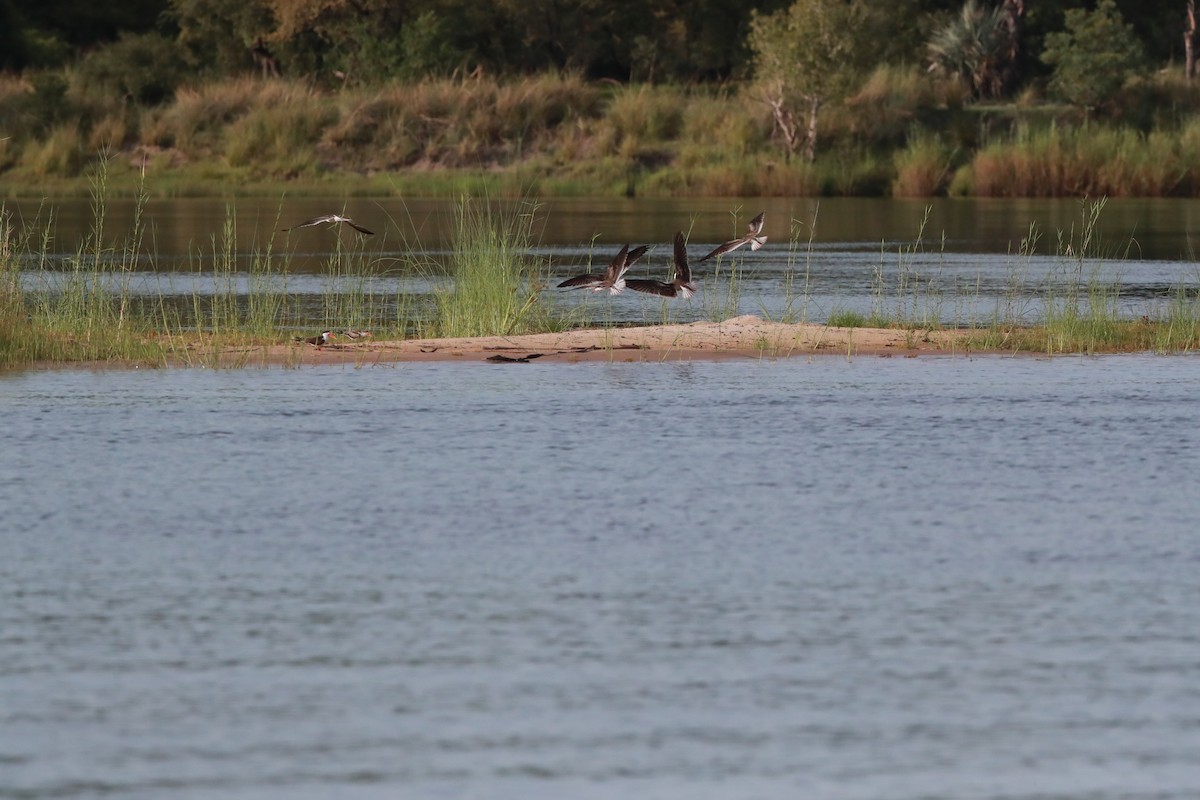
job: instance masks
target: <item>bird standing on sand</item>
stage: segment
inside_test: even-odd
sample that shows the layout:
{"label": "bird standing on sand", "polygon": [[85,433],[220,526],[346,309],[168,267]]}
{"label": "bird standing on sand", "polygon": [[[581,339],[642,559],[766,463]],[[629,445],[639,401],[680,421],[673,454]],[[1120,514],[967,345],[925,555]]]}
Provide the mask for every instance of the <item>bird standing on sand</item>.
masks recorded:
{"label": "bird standing on sand", "polygon": [[712,251],[698,260],[698,263],[734,250],[749,242],[752,250],[759,250],[766,242],[768,237],[760,235],[764,224],[765,212],[758,215],[748,223],[748,231],[746,235],[740,238],[728,241],[720,245]]}
{"label": "bird standing on sand", "polygon": [[690,298],[695,292],[695,288],[691,283],[691,272],[688,260],[683,232],[679,231],[675,236],[673,253],[674,277],[671,282],[665,282],[649,279],[628,279],[625,284],[631,289],[641,292],[659,295],[665,297],[677,297]]}
{"label": "bird standing on sand", "polygon": [[307,220],[291,227],[280,229],[285,232],[296,229],[327,223],[344,223],[360,233],[367,235],[374,235],[373,231],[367,229],[357,224],[349,218],[336,214],[327,214]]}
{"label": "bird standing on sand", "polygon": [[336,336],[333,332],[327,330],[316,336],[310,337],[294,337],[295,341],[309,344],[317,346],[321,346],[329,344]]}
{"label": "bird standing on sand", "polygon": [[606,270],[603,276],[584,274],[566,280],[559,284],[557,288],[589,288],[594,292],[601,292],[607,289],[613,295],[621,293],[627,284],[623,276],[633,264],[648,251],[648,246],[639,246],[630,251],[625,244]]}
{"label": "bird standing on sand", "polygon": [[371,337],[371,332],[366,330],[345,329],[340,331],[341,334],[352,340],[357,340]]}

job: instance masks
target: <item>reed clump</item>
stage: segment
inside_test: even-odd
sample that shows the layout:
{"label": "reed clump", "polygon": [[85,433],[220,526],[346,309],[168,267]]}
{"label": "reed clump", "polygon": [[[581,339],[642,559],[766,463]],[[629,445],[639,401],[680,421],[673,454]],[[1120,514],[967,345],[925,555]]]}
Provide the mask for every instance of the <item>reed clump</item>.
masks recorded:
{"label": "reed clump", "polygon": [[1197,134],[1191,125],[1178,132],[1156,132],[1144,134],[1134,130],[1096,125],[1084,128],[1068,128],[1052,125],[1046,129],[1021,131],[1013,139],[988,145],[975,156],[971,164],[974,194],[985,196],[1036,197],[1080,196],[1171,196],[1192,190],[1197,184],[1200,167],[1195,161]]}
{"label": "reed clump", "polygon": [[[18,229],[8,212],[0,208],[0,366],[9,367],[37,361],[98,361],[121,360],[161,363],[164,350],[131,290],[131,277],[147,254],[143,251],[144,226],[139,207],[131,233],[121,245],[107,245],[104,227],[104,167],[94,181],[94,225],[89,237],[62,265],[51,265],[47,258],[51,237],[49,223],[39,229],[37,224]],[[22,276],[27,271],[38,276],[38,285],[27,287]]]}
{"label": "reed clump", "polygon": [[458,204],[454,242],[447,266],[450,285],[435,292],[434,316],[427,333],[440,337],[460,337],[515,334],[556,329],[562,325],[561,320],[538,300],[546,283],[544,265],[529,254],[539,211],[537,204],[525,201],[505,208],[487,201],[465,198]]}
{"label": "reed clump", "polygon": [[895,153],[895,177],[892,187],[892,195],[898,197],[933,197],[944,193],[952,176],[956,151],[947,145],[936,135],[919,129],[909,139],[907,146]]}

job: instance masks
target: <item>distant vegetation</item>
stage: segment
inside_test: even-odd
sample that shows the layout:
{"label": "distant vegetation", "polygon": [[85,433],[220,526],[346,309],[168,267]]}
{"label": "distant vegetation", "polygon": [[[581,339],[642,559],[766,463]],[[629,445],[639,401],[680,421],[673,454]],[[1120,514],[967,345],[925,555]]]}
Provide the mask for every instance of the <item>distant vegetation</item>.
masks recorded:
{"label": "distant vegetation", "polygon": [[140,0],[114,5],[68,0],[43,5],[0,1],[0,123],[0,194],[79,191],[89,167],[108,152],[113,189],[132,191],[144,169],[162,192],[274,191],[280,182],[368,193],[456,194],[475,185],[498,195],[779,195],[1200,196],[1200,86],[1196,82],[1190,0],[1127,1],[905,0],[880,5],[858,0],[652,0],[646,3],[532,4],[515,0],[475,3],[458,0]]}

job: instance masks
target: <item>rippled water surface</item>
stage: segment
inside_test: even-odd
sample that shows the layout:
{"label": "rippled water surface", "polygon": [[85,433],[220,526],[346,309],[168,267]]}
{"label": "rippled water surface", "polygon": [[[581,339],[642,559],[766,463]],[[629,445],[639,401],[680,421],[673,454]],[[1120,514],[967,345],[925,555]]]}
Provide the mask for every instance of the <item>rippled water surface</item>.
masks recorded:
{"label": "rippled water surface", "polygon": [[1200,464],[1200,364],[1194,357],[1088,358],[837,358],[657,364],[510,365],[448,364],[227,371],[27,372],[0,379],[0,798],[791,798],[1190,799],[1200,796],[1200,505],[1194,483]]}
{"label": "rippled water surface", "polygon": [[[1075,200],[901,200],[870,198],[646,199],[545,199],[532,218],[532,251],[549,288],[540,300],[577,323],[652,324],[753,314],[820,323],[848,312],[940,324],[1032,322],[1043,316],[1048,296],[1061,300],[1068,290],[1104,289],[1106,312],[1125,318],[1165,317],[1175,294],[1194,302],[1200,282],[1192,233],[1200,223],[1200,200],[1113,200],[1092,220],[1087,205]],[[289,323],[302,328],[330,324],[329,297],[348,294],[373,296],[369,328],[410,324],[431,314],[434,292],[448,283],[443,271],[456,235],[457,201],[403,198],[332,198],[242,199],[236,204],[213,198],[176,198],[150,201],[141,220],[150,230],[131,269],[106,275],[109,290],[165,300],[190,325],[194,306],[213,294],[279,293],[296,298]],[[660,298],[629,291],[616,298],[553,288],[560,280],[584,272],[601,273],[624,243],[651,245],[651,251],[631,269],[629,277],[671,279],[672,237],[676,230],[686,232],[698,295],[692,302],[664,304]],[[94,230],[94,210],[86,199],[57,200],[46,258],[38,246],[22,278],[27,291],[55,293],[72,274],[65,267]],[[745,221],[761,209],[766,215],[767,246],[753,254],[745,247],[720,260],[698,261],[719,242],[744,232]],[[378,232],[369,238],[326,225],[280,232],[281,226],[339,209]],[[116,199],[106,207],[106,232],[114,242],[125,242],[134,226],[136,202]],[[26,200],[11,206],[16,223],[39,232],[49,221],[45,203]],[[214,265],[227,259],[238,271],[213,275]],[[511,204],[488,206],[502,218]],[[335,316],[335,327],[351,325]]]}

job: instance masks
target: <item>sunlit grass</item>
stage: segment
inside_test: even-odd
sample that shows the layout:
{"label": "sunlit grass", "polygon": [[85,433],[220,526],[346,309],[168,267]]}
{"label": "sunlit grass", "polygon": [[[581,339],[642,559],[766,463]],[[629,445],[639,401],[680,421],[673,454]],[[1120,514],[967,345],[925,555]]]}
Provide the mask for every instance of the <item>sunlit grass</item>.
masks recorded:
{"label": "sunlit grass", "polygon": [[538,301],[546,282],[543,265],[529,255],[539,211],[537,204],[524,201],[506,209],[485,201],[464,199],[458,204],[455,233],[448,268],[451,285],[435,295],[435,315],[429,333],[442,337],[456,337],[517,334],[561,327],[561,321]]}
{"label": "sunlit grass", "polygon": [[[141,285],[143,281],[174,277],[156,270],[158,259],[143,216],[148,192],[142,189],[129,231],[107,230],[106,162],[101,159],[92,178],[92,228],[74,254],[52,258],[54,209],[45,207],[32,223],[19,226],[0,208],[0,366],[75,361],[151,364],[217,364],[230,347],[244,353],[291,341],[297,330],[357,328],[376,331],[376,338],[501,336],[584,327],[616,328],[610,297],[600,303],[585,292],[546,303],[549,265],[534,253],[545,217],[536,202],[461,198],[455,210],[455,227],[449,254],[434,261],[417,242],[403,241],[397,255],[382,259],[369,250],[362,237],[332,229],[337,242],[321,266],[318,292],[303,305],[290,284],[294,253],[271,236],[248,254],[238,252],[233,209],[205,246],[193,253],[184,291]],[[829,309],[811,310],[813,245],[818,219],[790,222],[788,260],[781,287],[786,303],[779,322],[818,322],[836,328],[888,327],[926,338],[931,331],[953,329],[963,348],[1047,353],[1182,352],[1200,348],[1200,278],[1180,281],[1165,301],[1134,320],[1122,308],[1121,285],[1110,269],[1130,254],[1098,241],[1097,227],[1105,202],[1081,203],[1079,222],[1051,237],[1051,269],[1035,280],[1030,266],[1044,237],[1033,226],[1012,259],[1009,279],[990,316],[980,306],[979,285],[946,280],[937,264],[945,242],[928,243],[925,216],[909,244],[881,247],[868,312],[851,308],[835,297]],[[722,321],[741,314],[743,282],[755,258],[744,249],[692,268],[701,292],[692,308],[707,320]],[[383,277],[400,273],[436,287],[426,304],[401,290],[381,289]],[[677,300],[643,304],[644,324],[669,324],[682,307]],[[730,209],[733,235],[741,231],[741,206]]]}
{"label": "sunlit grass", "polygon": [[[298,78],[233,77],[189,84],[161,106],[146,106],[82,91],[67,70],[40,70],[0,78],[0,179],[10,196],[87,191],[84,179],[99,147],[109,146],[127,163],[146,161],[163,181],[154,190],[162,196],[229,193],[278,196],[282,184],[294,195],[326,191],[331,183],[356,194],[388,189],[443,198],[469,194],[517,198],[533,186],[538,196],[772,196],[977,194],[983,196],[1194,196],[1200,189],[1200,123],[1195,118],[1196,88],[1171,71],[1126,86],[1110,121],[1084,121],[1059,106],[966,106],[961,87],[933,80],[920,68],[887,66],[875,70],[845,102],[823,109],[817,162],[804,164],[781,148],[769,108],[754,83],[609,85],[569,71],[508,77],[480,76],[328,87]],[[135,193],[136,171],[113,167],[110,192]]]}

